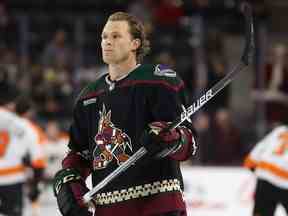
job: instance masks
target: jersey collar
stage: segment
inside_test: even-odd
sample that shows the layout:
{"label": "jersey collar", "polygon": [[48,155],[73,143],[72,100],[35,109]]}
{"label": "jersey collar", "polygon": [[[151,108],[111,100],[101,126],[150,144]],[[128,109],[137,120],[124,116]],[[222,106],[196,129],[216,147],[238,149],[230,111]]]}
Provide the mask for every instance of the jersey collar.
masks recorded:
{"label": "jersey collar", "polygon": [[106,75],[105,80],[106,82],[109,86],[109,90],[111,91],[115,88],[115,84],[119,81],[124,79],[125,78],[133,71],[138,68],[141,64],[137,64],[136,66],[127,73],[120,77],[115,80],[112,81],[110,78],[109,73]]}

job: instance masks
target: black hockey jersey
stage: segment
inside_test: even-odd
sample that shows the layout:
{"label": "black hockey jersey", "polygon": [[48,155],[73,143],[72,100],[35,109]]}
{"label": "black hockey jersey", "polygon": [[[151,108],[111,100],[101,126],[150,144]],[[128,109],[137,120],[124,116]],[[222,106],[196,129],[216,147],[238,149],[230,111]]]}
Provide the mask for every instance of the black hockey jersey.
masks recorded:
{"label": "black hockey jersey", "polygon": [[[177,76],[176,72],[162,65],[140,65],[122,79],[115,82],[110,81],[108,74],[88,86],[83,90],[78,99],[74,111],[74,122],[71,127],[69,148],[80,153],[90,161],[93,167],[92,180],[94,186],[96,185],[141,147],[139,139],[145,128],[147,128],[148,124],[155,121],[166,121],[171,122],[182,113],[182,105],[186,106],[185,102],[184,85],[183,81]],[[161,193],[182,191],[182,178],[178,161],[168,158],[150,160],[149,163],[138,164],[129,168],[125,173],[115,179],[99,192],[96,196],[95,200],[100,205],[111,204],[127,200],[151,196]]]}

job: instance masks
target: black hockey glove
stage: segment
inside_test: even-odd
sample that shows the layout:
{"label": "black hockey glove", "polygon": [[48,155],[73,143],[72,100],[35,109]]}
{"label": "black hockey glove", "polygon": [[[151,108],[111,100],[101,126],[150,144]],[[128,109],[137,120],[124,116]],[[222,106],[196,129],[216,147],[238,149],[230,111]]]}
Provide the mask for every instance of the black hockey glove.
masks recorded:
{"label": "black hockey glove", "polygon": [[[148,154],[153,157],[156,156],[164,157],[168,155],[172,154],[176,152],[185,144],[186,140],[185,141],[185,136],[183,136],[181,129],[181,127],[164,132],[163,131],[169,124],[166,122],[154,122],[150,124],[149,125],[149,129],[145,130],[140,139],[140,141],[144,147],[148,150]],[[163,152],[163,151],[166,153],[159,155],[159,153]]]}
{"label": "black hockey glove", "polygon": [[28,189],[28,193],[27,195],[30,201],[33,202],[37,201],[41,192],[39,188],[39,184],[35,184],[31,183],[31,184],[29,183]]}
{"label": "black hockey glove", "polygon": [[89,211],[87,206],[84,203],[82,199],[85,193],[89,191],[86,186],[85,182],[76,170],[67,168],[68,169],[63,169],[57,172],[54,178],[53,188],[55,197],[57,198],[57,203],[60,211],[63,216],[92,216],[93,214]]}
{"label": "black hockey glove", "polygon": [[41,185],[41,181],[43,180],[43,176],[44,170],[43,168],[33,168],[33,176],[32,178],[28,180],[27,191],[28,189],[27,195],[30,201],[33,202],[37,201],[40,195],[41,191],[40,187]]}

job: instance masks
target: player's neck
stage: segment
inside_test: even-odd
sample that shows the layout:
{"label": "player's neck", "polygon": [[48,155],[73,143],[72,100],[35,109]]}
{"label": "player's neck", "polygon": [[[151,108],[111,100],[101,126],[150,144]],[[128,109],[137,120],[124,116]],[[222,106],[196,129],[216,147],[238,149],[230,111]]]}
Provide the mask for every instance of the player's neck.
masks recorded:
{"label": "player's neck", "polygon": [[137,62],[135,61],[127,61],[120,64],[110,64],[109,67],[109,76],[112,81],[121,79],[121,77],[124,77],[134,70],[137,66]]}

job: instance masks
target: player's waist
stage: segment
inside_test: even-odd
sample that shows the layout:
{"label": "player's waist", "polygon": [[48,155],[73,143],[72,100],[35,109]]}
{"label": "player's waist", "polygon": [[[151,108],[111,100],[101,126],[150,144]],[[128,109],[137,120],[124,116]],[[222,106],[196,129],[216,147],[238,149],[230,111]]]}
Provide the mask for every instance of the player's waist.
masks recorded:
{"label": "player's waist", "polygon": [[0,168],[0,185],[9,185],[24,182],[26,178],[25,167],[21,165],[17,166],[11,167]]}
{"label": "player's waist", "polygon": [[278,164],[269,162],[270,161],[262,161],[257,164],[257,170],[263,170],[272,174],[282,179],[288,180],[288,169],[283,167]]}
{"label": "player's waist", "polygon": [[9,176],[21,173],[24,173],[25,171],[25,166],[21,164],[8,165],[4,166],[3,164],[0,164],[0,178],[4,176]]}
{"label": "player's waist", "polygon": [[273,160],[270,158],[266,160],[262,159],[261,161],[254,160],[253,158],[249,157],[245,159],[244,166],[248,168],[252,168],[260,170],[263,170],[272,174],[279,177],[280,178],[288,180],[288,172],[287,161],[283,160]]}
{"label": "player's waist", "polygon": [[284,189],[288,189],[288,182],[286,178],[283,178],[273,173],[263,169],[256,169],[256,174],[258,177],[259,178],[267,181],[274,185]]}
{"label": "player's waist", "polygon": [[128,189],[123,189],[106,192],[101,193],[97,194],[96,195],[94,199],[98,206],[99,205],[107,205],[121,202],[150,196],[162,193],[171,192],[182,192],[181,188],[181,184],[179,180],[175,178],[176,179],[171,179],[153,182],[148,184],[139,185],[127,188]]}

